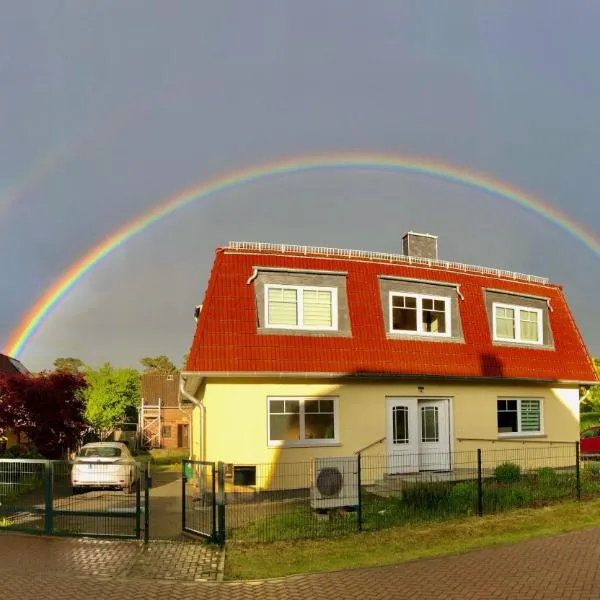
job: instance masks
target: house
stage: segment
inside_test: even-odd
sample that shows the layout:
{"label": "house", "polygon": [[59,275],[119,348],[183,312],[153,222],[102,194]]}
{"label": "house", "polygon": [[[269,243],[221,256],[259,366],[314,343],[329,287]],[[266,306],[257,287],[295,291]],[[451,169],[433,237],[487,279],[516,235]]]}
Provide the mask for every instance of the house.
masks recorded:
{"label": "house", "polygon": [[[0,353],[0,376],[8,376],[20,374],[30,374],[27,368],[17,359]],[[4,432],[0,431],[0,450],[2,446],[9,447],[15,444],[19,443],[19,439],[13,432],[9,431]]]}
{"label": "house", "polygon": [[200,459],[225,462],[244,473],[243,480],[264,487],[274,486],[275,474],[292,473],[292,466],[321,457],[351,456],[360,451],[384,456],[383,472],[452,471],[466,455],[472,458],[477,448],[495,450],[507,460],[510,450],[573,443],[565,460],[573,462],[571,451],[579,437],[579,385],[597,383],[595,369],[560,286],[540,277],[437,259],[438,236],[409,232],[403,238],[403,254],[397,254],[261,243],[234,242],[217,250],[203,303],[196,308],[197,326],[186,369],[180,376],[180,403],[193,407],[193,456]]}
{"label": "house", "polygon": [[179,407],[178,396],[178,377],[174,375],[166,375],[150,373],[143,373],[141,387],[141,404],[139,414],[139,430],[143,438],[144,445],[156,448],[190,448],[190,441],[189,431],[192,410],[189,408],[183,409]]}

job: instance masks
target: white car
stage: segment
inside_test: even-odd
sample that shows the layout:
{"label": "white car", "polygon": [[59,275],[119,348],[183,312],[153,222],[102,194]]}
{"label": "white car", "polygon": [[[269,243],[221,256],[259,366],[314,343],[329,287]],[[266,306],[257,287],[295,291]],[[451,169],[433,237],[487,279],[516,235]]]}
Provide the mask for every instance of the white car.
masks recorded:
{"label": "white car", "polygon": [[74,459],[71,474],[71,480],[73,495],[85,490],[103,488],[118,488],[129,494],[133,491],[136,480],[136,463],[128,448],[124,443],[116,442],[96,442],[84,445]]}

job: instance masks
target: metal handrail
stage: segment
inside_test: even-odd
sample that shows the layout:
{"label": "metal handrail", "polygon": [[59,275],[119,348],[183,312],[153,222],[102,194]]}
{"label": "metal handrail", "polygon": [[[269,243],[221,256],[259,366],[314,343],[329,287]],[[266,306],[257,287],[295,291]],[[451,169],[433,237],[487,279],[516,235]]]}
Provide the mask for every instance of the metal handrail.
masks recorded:
{"label": "metal handrail", "polygon": [[383,437],[371,443],[355,452],[355,456],[360,454],[366,450],[386,440],[386,436]]}
{"label": "metal handrail", "polygon": [[545,439],[538,439],[524,436],[522,437],[490,438],[474,438],[458,437],[457,442],[472,441],[497,442],[510,443],[537,443],[550,445],[554,444],[565,445],[575,444],[577,441],[558,441],[554,440],[552,441]]}

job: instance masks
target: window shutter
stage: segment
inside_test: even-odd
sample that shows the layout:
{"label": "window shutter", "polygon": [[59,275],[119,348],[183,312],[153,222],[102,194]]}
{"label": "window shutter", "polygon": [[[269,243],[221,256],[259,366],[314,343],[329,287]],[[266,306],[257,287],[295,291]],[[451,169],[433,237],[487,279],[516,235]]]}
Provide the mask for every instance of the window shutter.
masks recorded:
{"label": "window shutter", "polygon": [[503,307],[496,307],[496,336],[502,338],[513,339],[515,338],[514,315],[514,310]]}
{"label": "window shutter", "polygon": [[529,341],[538,342],[538,315],[536,312],[520,310],[520,327],[521,339],[525,341]]}
{"label": "window shutter", "polygon": [[294,326],[298,325],[297,316],[297,291],[294,289],[269,288],[268,293],[268,320],[270,325],[287,325]]}
{"label": "window shutter", "polygon": [[521,431],[526,432],[539,432],[541,429],[540,408],[540,404],[539,400],[521,400]]}
{"label": "window shutter", "polygon": [[332,316],[332,295],[331,291],[315,290],[303,290],[303,325],[309,327],[330,327],[333,325]]}

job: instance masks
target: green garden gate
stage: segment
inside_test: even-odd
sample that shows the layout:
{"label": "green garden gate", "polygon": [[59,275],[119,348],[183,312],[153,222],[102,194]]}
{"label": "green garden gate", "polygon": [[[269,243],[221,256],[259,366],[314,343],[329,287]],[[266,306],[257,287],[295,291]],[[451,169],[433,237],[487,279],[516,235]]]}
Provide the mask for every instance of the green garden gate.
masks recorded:
{"label": "green garden gate", "polygon": [[147,465],[136,464],[136,484],[134,493],[128,493],[105,490],[95,490],[74,495],[71,485],[72,462],[66,461],[27,459],[0,459],[0,530],[64,536],[135,539],[148,539],[149,501],[149,477]]}
{"label": "green garden gate", "polygon": [[213,542],[222,544],[224,540],[224,489],[223,464],[207,461],[182,460],[182,529],[184,533],[203,538]]}

